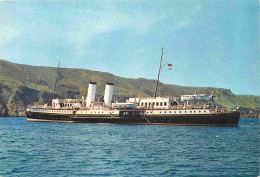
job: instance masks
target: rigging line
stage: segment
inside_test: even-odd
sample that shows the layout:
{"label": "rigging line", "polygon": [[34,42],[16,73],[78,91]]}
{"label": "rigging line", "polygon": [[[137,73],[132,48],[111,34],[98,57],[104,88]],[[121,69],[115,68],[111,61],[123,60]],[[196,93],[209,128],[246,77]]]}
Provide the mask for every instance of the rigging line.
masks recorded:
{"label": "rigging line", "polygon": [[[48,104],[50,100],[50,98],[53,99],[53,93],[49,92],[48,91],[48,95],[47,104]],[[48,87],[52,90],[53,90],[51,87],[51,86]]]}
{"label": "rigging line", "polygon": [[144,117],[143,117],[149,124],[153,124],[146,118],[146,108],[144,112]]}
{"label": "rigging line", "polygon": [[59,62],[57,70],[57,74],[56,77],[54,90],[52,100],[55,96],[55,95],[57,84],[59,72],[60,63],[60,59]]}
{"label": "rigging line", "polygon": [[145,117],[144,117],[146,121],[150,124],[153,124]]}
{"label": "rigging line", "polygon": [[159,70],[158,77],[155,90],[154,96],[156,99],[157,94],[156,96],[157,93],[159,80],[160,79],[160,75],[162,63],[163,57],[163,47],[162,49],[162,53],[161,57],[160,66]]}
{"label": "rigging line", "polygon": [[[162,82],[158,82],[160,83],[157,85],[159,85],[158,89],[159,95],[160,98],[161,96],[161,90]],[[161,73],[160,74],[162,79],[162,70],[165,66],[169,64],[170,63],[164,63],[164,64],[161,68]]]}
{"label": "rigging line", "polygon": [[[158,82],[160,83],[157,85],[159,85],[158,89],[159,95],[160,98],[161,96],[161,94],[162,82]],[[163,77],[162,74],[163,72],[161,72],[160,76],[161,74],[161,81]]]}

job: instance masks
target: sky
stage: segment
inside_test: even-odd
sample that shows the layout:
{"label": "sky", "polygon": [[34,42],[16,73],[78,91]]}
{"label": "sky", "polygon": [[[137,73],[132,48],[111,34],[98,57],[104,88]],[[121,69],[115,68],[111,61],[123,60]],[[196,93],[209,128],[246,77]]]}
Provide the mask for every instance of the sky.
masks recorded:
{"label": "sky", "polygon": [[59,1],[0,1],[0,58],[6,60],[17,63],[41,66],[57,66],[60,59],[62,68],[80,68],[108,72],[122,77],[156,79],[160,62],[161,48],[164,48],[163,63],[171,63],[174,67],[169,71],[167,66],[162,69],[160,80],[164,83],[185,86],[212,87],[231,89],[234,94],[260,95],[260,83],[259,34],[259,1],[253,0],[228,0],[224,1],[214,0],[127,0]]}

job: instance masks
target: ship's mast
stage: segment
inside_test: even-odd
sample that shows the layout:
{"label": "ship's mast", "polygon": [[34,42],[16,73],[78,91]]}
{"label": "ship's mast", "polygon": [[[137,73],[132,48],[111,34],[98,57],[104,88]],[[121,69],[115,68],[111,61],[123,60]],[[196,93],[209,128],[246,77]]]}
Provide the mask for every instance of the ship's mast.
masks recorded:
{"label": "ship's mast", "polygon": [[155,90],[154,97],[156,98],[157,95],[158,85],[160,77],[161,68],[163,57],[163,49],[162,47],[162,52],[161,57],[160,66],[159,70],[158,77]]}
{"label": "ship's mast", "polygon": [[59,73],[60,61],[59,59],[59,64],[58,65],[56,77],[54,90],[53,94],[53,98],[52,99],[56,96],[55,95],[57,83]]}

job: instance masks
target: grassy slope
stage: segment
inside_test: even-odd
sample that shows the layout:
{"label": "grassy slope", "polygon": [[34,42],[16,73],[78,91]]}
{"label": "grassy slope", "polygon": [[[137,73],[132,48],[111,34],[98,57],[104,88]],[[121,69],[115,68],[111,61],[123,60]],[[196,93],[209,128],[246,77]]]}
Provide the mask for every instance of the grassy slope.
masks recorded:
{"label": "grassy slope", "polygon": [[[4,60],[0,60],[0,108],[6,106],[11,114],[19,114],[24,111],[24,107],[29,104],[41,104],[47,101],[54,85],[57,70],[53,67],[43,67],[15,64]],[[115,83],[115,95],[124,98],[130,96],[152,96],[154,91],[155,80],[149,80],[141,78],[135,79],[122,78],[109,73],[94,71],[83,69],[79,69],[61,68],[59,78],[59,82],[57,90],[57,94],[61,97],[66,98],[66,97],[79,98],[83,95],[86,95],[86,91],[89,81],[93,81],[97,82],[97,94],[101,96],[103,94],[106,81]],[[238,106],[255,109],[259,109],[260,103],[260,96],[234,95],[230,90],[224,89],[216,89],[216,95],[220,97],[217,103],[229,108]],[[211,93],[214,88],[185,87],[165,84],[161,84],[160,91],[162,96],[170,95],[171,96],[178,96],[184,93],[191,94],[195,91],[198,93]]]}

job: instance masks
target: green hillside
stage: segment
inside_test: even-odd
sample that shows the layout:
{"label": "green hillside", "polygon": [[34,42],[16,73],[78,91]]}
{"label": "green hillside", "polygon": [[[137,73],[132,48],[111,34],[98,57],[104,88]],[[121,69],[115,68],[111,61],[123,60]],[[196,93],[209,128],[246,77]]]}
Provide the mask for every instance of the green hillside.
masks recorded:
{"label": "green hillside", "polygon": [[[0,59],[0,116],[17,116],[24,115],[25,109],[27,105],[36,104],[42,104],[48,102],[50,102],[56,76],[57,69],[53,67],[44,67],[16,64]],[[131,79],[120,77],[109,73],[103,72],[93,71],[85,69],[80,69],[60,68],[59,80],[57,88],[57,96],[61,98],[80,98],[82,94],[86,96],[86,91],[89,81],[95,81],[97,84],[97,92],[98,96],[102,96],[106,82],[111,82],[115,84],[115,89],[114,94],[123,101],[124,99],[135,95],[139,97],[142,96],[153,96],[156,80],[148,80],[143,78]],[[260,106],[260,96],[234,95],[229,89],[224,89],[216,88],[216,95],[220,97],[217,103],[229,108],[240,106],[240,107],[249,108],[244,110],[253,111],[258,114]],[[165,84],[161,83],[160,90],[161,96],[179,96],[184,93],[189,94],[196,92],[199,93],[211,93],[214,88],[185,87],[181,86]]]}

